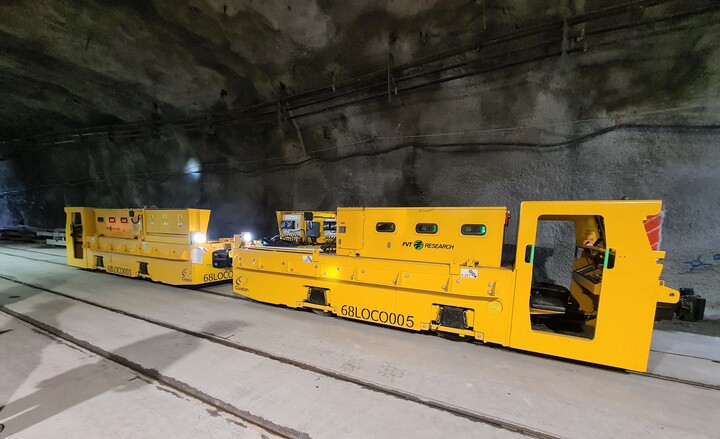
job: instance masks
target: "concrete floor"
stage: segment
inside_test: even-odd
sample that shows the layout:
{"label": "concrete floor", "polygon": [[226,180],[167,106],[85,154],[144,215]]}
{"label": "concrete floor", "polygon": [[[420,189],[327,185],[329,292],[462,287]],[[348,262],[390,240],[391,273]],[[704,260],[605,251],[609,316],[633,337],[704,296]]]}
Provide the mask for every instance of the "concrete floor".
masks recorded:
{"label": "concrete floor", "polygon": [[[529,435],[540,437],[716,437],[720,427],[720,344],[716,338],[655,331],[649,372],[697,384],[689,384],[492,347],[450,342],[444,339],[226,297],[230,285],[216,285],[197,291],[65,267],[64,250],[0,243],[0,333],[0,356],[3,373],[0,389],[0,421],[6,425],[0,437],[34,437],[42,434],[57,437],[153,437],[170,434],[180,437],[241,437],[278,434],[289,437],[503,437]],[[6,314],[11,313],[60,331],[88,348],[113,356],[154,374],[161,384],[67,342],[59,342]],[[193,395],[215,404],[207,406]]]}
{"label": "concrete floor", "polygon": [[4,430],[0,433],[0,437],[29,438],[46,437],[61,438],[126,437],[143,438],[171,437],[186,438],[251,438],[272,437],[270,433],[251,424],[240,421],[194,399],[187,397],[116,364],[43,333],[16,319],[0,313],[0,402],[3,406],[0,415]]}

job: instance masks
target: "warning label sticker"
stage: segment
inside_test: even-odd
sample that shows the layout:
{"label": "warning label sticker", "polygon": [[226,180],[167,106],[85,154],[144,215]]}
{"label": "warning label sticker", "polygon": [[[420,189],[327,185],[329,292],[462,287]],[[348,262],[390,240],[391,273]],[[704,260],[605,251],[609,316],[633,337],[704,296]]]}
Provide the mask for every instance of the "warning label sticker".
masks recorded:
{"label": "warning label sticker", "polygon": [[478,278],[478,269],[465,268],[461,268],[461,274],[460,274],[462,278]]}

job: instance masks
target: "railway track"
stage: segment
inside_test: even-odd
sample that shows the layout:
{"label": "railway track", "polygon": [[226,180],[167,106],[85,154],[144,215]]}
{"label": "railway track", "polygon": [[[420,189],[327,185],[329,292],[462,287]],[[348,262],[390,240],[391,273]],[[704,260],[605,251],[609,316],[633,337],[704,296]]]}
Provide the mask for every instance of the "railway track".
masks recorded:
{"label": "railway track", "polygon": [[[48,252],[44,252],[42,251],[16,247],[4,245],[0,245],[0,247],[16,251],[20,251],[24,252],[41,254],[51,256],[62,259],[64,261],[66,258],[66,256]],[[66,265],[68,264],[64,264],[62,265]]]}
{"label": "railway track", "polygon": [[[272,360],[333,379],[356,385],[369,390],[398,398],[413,404],[417,404],[497,428],[539,439],[559,439],[564,437],[497,417],[476,412],[411,393],[379,384],[339,372],[322,368],[312,364],[245,345],[208,333],[196,331],[177,325],[67,294],[53,289],[23,281],[6,275],[0,275],[0,279],[95,307],[167,329],[175,331],[233,349]],[[289,435],[284,429],[253,417],[239,409],[218,401],[206,394],[176,382],[171,378],[160,375],[157,371],[145,369],[140,365],[106,351],[98,347],[77,339],[61,330],[47,325],[31,317],[14,311],[5,306],[0,306],[0,311],[12,316],[64,340],[88,350],[133,370],[151,379],[157,380],[187,395],[212,405],[218,409],[266,429],[283,437],[301,437],[302,435]],[[0,254],[48,263],[64,265],[53,261],[44,261],[40,259],[0,252]],[[214,293],[231,299],[233,297]]]}
{"label": "railway track", "polygon": [[[268,431],[280,437],[291,439],[307,438],[306,434],[295,432],[288,428],[274,424],[215,398],[199,390],[160,373],[156,370],[145,367],[120,355],[115,354],[83,340],[79,339],[60,329],[46,324],[27,315],[13,311],[6,306],[0,305],[0,312],[24,322],[49,336],[58,338],[71,345],[104,358],[118,365],[129,369],[149,380],[159,382],[179,393],[193,399],[209,405],[218,410]],[[2,278],[8,280],[12,280],[4,276]]]}
{"label": "railway track", "polygon": [[[125,315],[191,335],[200,334],[210,341],[216,341],[221,344],[292,365],[337,379],[364,386],[374,386],[374,384],[346,375],[327,370],[305,363],[298,363],[293,360],[282,357],[250,347],[228,341],[219,337],[212,339],[206,334],[185,329],[178,326],[156,320],[115,308],[60,292],[50,290],[43,287],[24,283],[18,280],[0,275],[0,278],[15,282],[53,294]],[[617,373],[627,373],[650,378],[684,384],[711,390],[720,390],[720,386],[652,373],[651,372],[641,373],[617,370]],[[6,248],[12,250],[46,255],[60,258],[63,262],[53,261],[8,253],[0,251],[3,255],[63,266],[67,266],[64,256],[42,251],[0,245],[0,248]],[[247,300],[242,297],[196,287],[188,287],[189,290],[222,297],[234,300]],[[394,394],[386,389],[373,389],[383,393]],[[698,357],[691,357],[703,360],[706,360]],[[403,396],[399,394],[395,396]]]}
{"label": "railway track", "polygon": [[[558,438],[562,436],[488,414],[478,412],[368,380],[334,370],[330,370],[313,364],[246,345],[212,334],[198,331],[157,319],[80,297],[10,276],[0,275],[1,279],[32,289],[81,303],[143,322],[174,331],[232,349],[261,357],[357,386],[375,392],[387,395],[415,404],[504,430],[538,438]],[[35,327],[133,370],[137,373],[158,381],[184,394],[211,405],[222,411],[268,430],[283,437],[305,437],[302,432],[293,432],[253,416],[236,407],[215,399],[211,396],[160,374],[155,370],[146,369],[142,365],[117,356],[98,347],[77,339],[57,328],[49,326],[32,318],[3,306],[0,310]],[[0,245],[7,250],[0,253],[6,256],[66,267],[64,256],[33,249],[24,249]],[[652,374],[637,374],[655,380],[669,381],[715,391],[720,387]],[[242,299],[214,291],[205,291],[201,289],[191,289],[195,291],[220,296],[233,300]],[[622,370],[613,373],[624,374]]]}
{"label": "railway track", "polygon": [[[5,248],[10,250],[44,255],[58,258],[58,261],[52,261],[25,256],[17,255],[0,251],[0,254],[15,257],[62,266],[67,266],[66,260],[66,256],[52,253],[35,250],[25,249],[3,245],[0,245],[0,248]],[[227,294],[215,291],[209,290],[205,288],[195,286],[181,287],[172,286],[168,285],[168,287],[185,288],[203,293],[239,300],[246,300],[243,298],[233,294]],[[228,282],[218,282],[217,285],[224,284]]]}

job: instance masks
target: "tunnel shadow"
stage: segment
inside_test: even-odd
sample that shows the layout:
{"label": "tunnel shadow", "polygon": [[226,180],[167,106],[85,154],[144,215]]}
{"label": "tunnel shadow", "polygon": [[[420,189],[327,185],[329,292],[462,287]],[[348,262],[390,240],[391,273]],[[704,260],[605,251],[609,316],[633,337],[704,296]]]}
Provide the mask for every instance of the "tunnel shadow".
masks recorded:
{"label": "tunnel shadow", "polygon": [[[7,327],[0,328],[0,335],[11,332],[20,325],[25,324],[11,315],[12,305],[22,301],[29,300],[37,296],[48,293],[30,286],[14,283],[8,280],[0,278],[0,311],[10,319]],[[51,338],[45,337],[47,343],[43,346],[36,346],[33,352],[23,352],[23,376],[15,375],[11,381],[7,375],[10,371],[0,374],[3,378],[3,382],[0,386],[0,408],[5,403],[36,369],[40,362],[43,348],[54,343]],[[50,326],[56,327],[57,323],[56,316],[60,314],[66,309],[72,306],[69,302],[57,300],[46,304],[36,305],[33,309],[33,313],[38,312],[50,315],[45,322]],[[56,285],[63,284],[62,278],[56,275],[42,277],[42,282]],[[1,357],[18,355],[12,352],[7,352],[7,346],[11,343],[0,341],[0,353]],[[9,337],[15,334],[8,334]],[[52,312],[49,311],[52,306]]]}
{"label": "tunnel shadow", "polygon": [[[0,305],[5,306],[42,294],[51,294],[40,289],[30,285],[25,285],[16,283],[12,280],[23,282],[23,280],[11,275],[1,274],[9,279],[0,278]],[[43,288],[52,289],[65,284],[65,276],[54,274],[49,274],[41,276],[29,283]]]}
{"label": "tunnel shadow", "polygon": [[[19,353],[10,351],[11,348],[18,348],[9,338],[19,336],[14,331],[26,331],[27,324],[9,314],[6,306],[36,295],[35,291],[40,292],[24,285],[14,285],[0,292],[0,310],[8,318],[8,322],[0,331],[4,337],[0,342],[2,361],[6,358],[15,357],[22,357],[21,369],[6,367],[2,374],[2,381],[0,388],[0,419],[4,418],[2,413],[8,402],[17,391],[28,379],[40,365],[42,358],[42,351],[58,342],[47,334],[30,327],[30,331],[39,332],[43,336],[30,341],[18,343],[23,351]],[[72,305],[62,301],[54,301],[33,307],[33,313],[50,313],[52,317],[48,319],[47,324],[56,326],[56,317]],[[3,431],[5,426],[0,422],[0,437],[4,437]]]}
{"label": "tunnel shadow", "polygon": [[[114,350],[110,354],[114,361],[102,358],[90,364],[83,365],[59,374],[38,383],[34,392],[15,400],[9,396],[2,401],[10,401],[0,408],[0,423],[5,429],[0,428],[0,438],[6,438],[110,391],[129,392],[138,390],[145,386],[146,379],[138,380],[140,376],[158,377],[167,367],[183,358],[199,347],[201,339],[173,331],[168,332],[126,345]],[[58,326],[55,317],[69,306],[65,301],[54,301],[37,306],[28,316],[54,327]],[[203,328],[203,332],[212,333],[227,331],[236,321],[220,321],[207,325]],[[149,356],[155,359],[151,367],[147,369],[130,359],[134,357],[146,358]],[[43,349],[38,349],[31,361],[35,363],[31,371],[38,367]],[[118,370],[117,361],[140,371]],[[48,337],[45,346],[57,342]],[[13,393],[23,384],[19,383],[15,387]]]}

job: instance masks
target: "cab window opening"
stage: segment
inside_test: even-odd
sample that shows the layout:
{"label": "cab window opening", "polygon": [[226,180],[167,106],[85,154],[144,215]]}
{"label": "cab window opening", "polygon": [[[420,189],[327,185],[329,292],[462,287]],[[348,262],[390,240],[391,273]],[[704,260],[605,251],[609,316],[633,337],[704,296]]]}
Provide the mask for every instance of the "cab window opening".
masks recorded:
{"label": "cab window opening", "polygon": [[423,234],[436,234],[438,231],[438,225],[434,223],[417,223],[415,229],[416,233]]}
{"label": "cab window opening", "polygon": [[379,222],[377,223],[376,224],[376,230],[377,232],[386,233],[390,233],[395,232],[396,228],[396,227],[395,223],[391,222]]}
{"label": "cab window opening", "polygon": [[461,235],[467,235],[484,236],[487,232],[487,228],[485,224],[463,224],[461,227]]}

